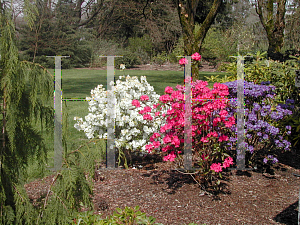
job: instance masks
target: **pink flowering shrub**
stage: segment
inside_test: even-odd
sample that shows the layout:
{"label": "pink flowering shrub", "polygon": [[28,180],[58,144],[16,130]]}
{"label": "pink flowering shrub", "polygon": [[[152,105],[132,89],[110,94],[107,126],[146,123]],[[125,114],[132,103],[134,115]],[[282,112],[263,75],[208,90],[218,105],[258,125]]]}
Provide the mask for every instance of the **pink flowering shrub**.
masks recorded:
{"label": "pink flowering shrub", "polygon": [[[199,80],[191,84],[192,90],[192,98],[197,100],[192,102],[192,122],[191,126],[192,132],[192,138],[193,166],[197,168],[199,174],[198,179],[205,182],[211,181],[219,175],[221,178],[221,173],[224,169],[233,165],[233,160],[227,153],[227,145],[229,141],[230,134],[234,131],[235,119],[233,115],[229,113],[229,100],[225,97],[229,94],[227,85],[216,83],[211,91],[207,86],[208,82]],[[185,120],[184,97],[184,87],[178,84],[175,91],[170,87],[165,88],[165,94],[160,97],[161,104],[154,107],[158,110],[155,116],[162,116],[166,118],[166,124],[160,128],[160,133],[154,133],[150,139],[150,144],[146,145],[146,149],[150,153],[156,151],[163,155],[163,160],[168,161],[182,160],[183,156],[184,142],[184,124]],[[163,107],[168,108],[166,115],[158,115]]]}

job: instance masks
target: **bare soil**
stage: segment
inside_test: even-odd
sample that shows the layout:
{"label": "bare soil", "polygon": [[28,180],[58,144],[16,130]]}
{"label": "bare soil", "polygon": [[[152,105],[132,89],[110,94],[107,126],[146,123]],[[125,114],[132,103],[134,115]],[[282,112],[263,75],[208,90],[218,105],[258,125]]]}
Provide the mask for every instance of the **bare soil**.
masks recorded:
{"label": "bare soil", "polygon": [[[272,167],[273,172],[267,173],[256,171],[227,171],[221,183],[222,191],[218,193],[204,192],[189,174],[184,174],[176,170],[176,165],[171,162],[163,162],[159,156],[148,156],[142,159],[135,159],[134,163],[136,168],[108,170],[99,165],[95,171],[94,192],[93,200],[96,212],[104,218],[112,213],[117,207],[121,208],[140,206],[141,211],[156,218],[156,222],[166,225],[181,225],[193,222],[199,224],[226,224],[230,225],[247,224],[278,224],[297,225],[298,203],[300,184],[300,178],[292,174],[300,174],[300,156],[299,151],[288,152],[279,157],[280,163]],[[43,180],[35,181],[25,186],[29,195],[33,202],[46,192],[53,178],[49,177]]]}

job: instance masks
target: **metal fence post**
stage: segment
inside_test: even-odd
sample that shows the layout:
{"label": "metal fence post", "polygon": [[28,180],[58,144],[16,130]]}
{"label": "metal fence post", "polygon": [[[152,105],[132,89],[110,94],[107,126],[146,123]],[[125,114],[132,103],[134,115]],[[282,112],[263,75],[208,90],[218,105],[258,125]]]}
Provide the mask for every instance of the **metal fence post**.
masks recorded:
{"label": "metal fence post", "polygon": [[62,141],[62,98],[61,77],[61,58],[66,58],[71,56],[46,56],[55,58],[55,74],[54,105],[54,168],[51,168],[51,170],[56,171],[61,170],[62,168],[63,148]]}
{"label": "metal fence post", "polygon": [[115,106],[116,102],[114,92],[114,86],[110,85],[110,84],[113,80],[114,83],[114,77],[115,73],[114,66],[114,58],[117,57],[124,57],[122,56],[98,56],[101,57],[106,57],[107,59],[107,112],[107,137],[106,158],[106,167],[109,168],[114,168],[116,167],[115,162],[116,162],[115,157],[115,145],[114,141],[115,137]]}
{"label": "metal fence post", "polygon": [[191,170],[192,168],[192,120],[191,99],[191,56],[185,56],[186,61],[187,60],[188,64],[186,65],[185,72],[185,115],[184,134],[184,169],[187,170]]}

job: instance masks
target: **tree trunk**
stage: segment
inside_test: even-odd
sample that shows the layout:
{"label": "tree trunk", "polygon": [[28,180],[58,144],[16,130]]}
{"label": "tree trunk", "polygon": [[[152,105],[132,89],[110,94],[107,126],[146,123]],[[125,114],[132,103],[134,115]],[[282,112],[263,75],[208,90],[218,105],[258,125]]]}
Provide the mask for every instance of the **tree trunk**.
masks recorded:
{"label": "tree trunk", "polygon": [[[286,0],[277,0],[277,11],[274,17],[274,0],[268,0],[266,3],[262,0],[258,0],[256,6],[256,11],[264,28],[266,32],[269,43],[268,50],[268,57],[274,60],[283,60],[283,56],[280,52],[284,42],[285,16],[286,9],[285,8],[286,4]],[[266,10],[266,14],[262,13]]]}
{"label": "tree trunk", "polygon": [[[6,145],[6,106],[5,97],[3,93],[3,101],[2,105],[3,103],[2,116],[3,114],[2,123],[2,145],[1,156],[1,160],[2,160],[2,157],[5,151]],[[2,169],[2,161],[1,161],[0,162],[1,166],[0,168]],[[5,94],[5,90],[4,88],[4,92]]]}
{"label": "tree trunk", "polygon": [[[183,34],[184,46],[184,54],[190,56],[196,52],[200,52],[202,43],[206,35],[206,34],[214,20],[217,14],[219,7],[221,6],[222,0],[214,0],[213,4],[208,14],[202,24],[200,24],[200,29],[195,30],[195,21],[196,11],[198,6],[199,0],[186,0],[188,1],[180,0],[176,0],[177,7]],[[194,63],[196,64],[192,64],[192,77],[194,81],[199,79],[199,63]]]}

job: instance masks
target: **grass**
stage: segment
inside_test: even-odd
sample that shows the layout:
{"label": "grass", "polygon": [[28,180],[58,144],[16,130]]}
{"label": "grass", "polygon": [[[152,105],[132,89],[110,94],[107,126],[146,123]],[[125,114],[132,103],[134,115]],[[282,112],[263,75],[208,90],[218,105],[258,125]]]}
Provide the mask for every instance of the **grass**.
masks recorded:
{"label": "grass", "polygon": [[[100,84],[102,84],[104,88],[107,88],[106,82],[107,76],[106,70],[84,69],[70,69],[68,70],[62,70],[62,84],[63,98],[71,98],[84,99],[88,96],[90,96],[90,91]],[[184,71],[154,71],[126,70],[125,71],[115,70],[115,80],[119,79],[119,76],[137,76],[140,81],[140,76],[146,76],[147,82],[154,87],[155,92],[160,95],[164,95],[164,90],[167,85],[175,88],[177,84],[184,85]],[[89,113],[88,108],[88,101],[68,101],[63,103],[63,112],[68,112],[68,130],[67,147],[68,151],[72,151],[76,149],[81,145],[85,145],[89,141],[86,137],[83,131],[79,131],[74,128],[75,120],[74,122],[74,117],[84,118]],[[54,154],[53,147],[53,135],[54,131],[51,133],[45,131],[43,134],[46,144],[49,150],[47,166],[51,168],[53,167],[53,158]],[[96,158],[93,160],[99,160],[104,157],[103,152],[105,155],[105,144],[104,140],[96,144],[90,143],[89,148],[83,148],[82,151],[93,151]],[[28,181],[32,180],[35,178],[41,178],[51,172],[47,171],[42,171],[38,165],[33,161],[28,170],[29,174]],[[220,72],[201,72],[199,76],[199,80],[206,80],[205,76],[221,74]],[[54,74],[54,70],[48,70],[53,74]],[[99,153],[97,158],[97,153]]]}

